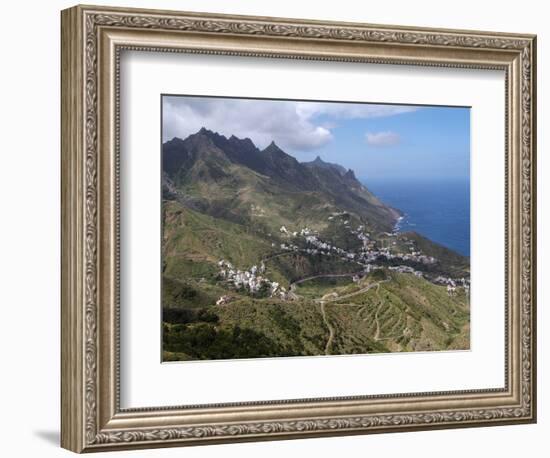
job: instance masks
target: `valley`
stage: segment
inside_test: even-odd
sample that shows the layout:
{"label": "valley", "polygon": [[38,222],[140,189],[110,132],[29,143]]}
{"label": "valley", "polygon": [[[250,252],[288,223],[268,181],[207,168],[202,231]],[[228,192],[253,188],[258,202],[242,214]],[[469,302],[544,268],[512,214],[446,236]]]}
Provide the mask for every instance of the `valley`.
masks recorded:
{"label": "valley", "polygon": [[469,259],[415,233],[398,231],[401,212],[385,205],[355,178],[353,171],[320,160],[301,163],[273,143],[261,151],[248,139],[227,138],[204,128],[184,140],[175,138],[163,145],[162,265],[163,357],[165,361],[352,354],[391,352],[454,350],[469,348]]}

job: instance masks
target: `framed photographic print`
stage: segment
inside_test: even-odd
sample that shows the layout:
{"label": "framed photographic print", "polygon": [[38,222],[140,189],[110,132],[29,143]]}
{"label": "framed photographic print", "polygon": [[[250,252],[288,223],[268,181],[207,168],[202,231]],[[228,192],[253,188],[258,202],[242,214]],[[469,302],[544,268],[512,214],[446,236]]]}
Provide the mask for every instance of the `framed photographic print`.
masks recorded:
{"label": "framed photographic print", "polygon": [[79,6],[62,11],[62,447],[78,452],[533,422],[536,418],[535,225],[535,36],[526,35],[145,10]]}

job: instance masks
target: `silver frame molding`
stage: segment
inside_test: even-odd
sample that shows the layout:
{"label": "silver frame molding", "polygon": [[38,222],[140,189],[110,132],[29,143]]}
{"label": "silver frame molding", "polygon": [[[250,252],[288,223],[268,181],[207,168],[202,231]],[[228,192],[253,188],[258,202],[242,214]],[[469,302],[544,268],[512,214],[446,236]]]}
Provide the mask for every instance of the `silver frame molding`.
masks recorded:
{"label": "silver frame molding", "polygon": [[[62,185],[62,305],[62,406],[61,446],[79,452],[354,434],[526,423],[536,422],[536,119],[536,36],[528,35],[402,27],[258,17],[85,6],[78,6],[62,11]],[[196,406],[177,406],[141,409],[121,409],[119,401],[118,305],[119,147],[119,54],[126,49],[148,52],[173,52],[281,58],[504,70],[506,77],[506,186],[503,197],[506,202],[506,340],[505,387],[501,389],[294,400]]]}

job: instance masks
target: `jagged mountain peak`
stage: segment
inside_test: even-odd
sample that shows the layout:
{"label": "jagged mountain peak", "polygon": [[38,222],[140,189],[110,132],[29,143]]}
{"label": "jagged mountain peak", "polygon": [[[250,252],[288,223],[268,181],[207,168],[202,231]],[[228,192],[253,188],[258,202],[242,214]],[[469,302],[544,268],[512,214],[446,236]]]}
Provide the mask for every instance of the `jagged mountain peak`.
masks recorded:
{"label": "jagged mountain peak", "polygon": [[206,137],[214,141],[218,140],[222,140],[227,141],[227,138],[223,135],[217,132],[211,130],[204,127],[202,127],[199,131],[194,134],[190,135],[190,137],[201,136]]}
{"label": "jagged mountain peak", "polygon": [[276,172],[280,177],[287,179],[294,179],[309,180],[313,177],[310,176],[309,170],[297,161],[296,158],[288,154],[283,150],[273,141],[265,148],[261,151],[261,155],[264,157],[269,169]]}
{"label": "jagged mountain peak", "polygon": [[164,142],[163,147],[170,146],[176,146],[184,144],[184,140],[182,138],[175,136],[173,138]]}
{"label": "jagged mountain peak", "polygon": [[313,161],[306,162],[301,163],[308,167],[316,167],[318,168],[332,170],[336,172],[341,176],[345,175],[347,171],[344,167],[338,164],[325,161],[318,154]]}
{"label": "jagged mountain peak", "polygon": [[275,143],[276,142],[272,140],[271,143],[261,152],[268,153],[282,153],[287,154]]}
{"label": "jagged mountain peak", "polygon": [[354,171],[352,169],[348,169],[344,176],[347,178],[355,180],[357,180]]}
{"label": "jagged mountain peak", "polygon": [[256,146],[251,139],[247,137],[243,138],[240,138],[234,135],[231,135],[228,141],[233,145],[238,146],[243,146],[249,149],[252,149],[257,150]]}
{"label": "jagged mountain peak", "polygon": [[336,164],[323,161],[319,154],[313,161],[301,163],[293,156],[288,154],[273,141],[263,150],[258,149],[249,138],[241,139],[234,135],[227,137],[204,127],[184,140],[174,139],[163,144],[163,170],[175,187],[198,193],[195,198],[206,206],[214,196],[207,192],[203,194],[194,187],[206,190],[211,186],[214,190],[223,183],[224,189],[233,189],[237,196],[242,189],[253,190],[260,200],[279,195],[292,195],[289,201],[297,205],[299,201],[307,196],[314,196],[329,205],[366,217],[384,229],[392,228],[397,214],[385,206],[363,186],[357,180],[353,171]]}
{"label": "jagged mountain peak", "polygon": [[215,131],[209,129],[203,126],[199,130],[196,134],[200,134],[210,136],[218,137],[222,137],[226,138],[223,135]]}

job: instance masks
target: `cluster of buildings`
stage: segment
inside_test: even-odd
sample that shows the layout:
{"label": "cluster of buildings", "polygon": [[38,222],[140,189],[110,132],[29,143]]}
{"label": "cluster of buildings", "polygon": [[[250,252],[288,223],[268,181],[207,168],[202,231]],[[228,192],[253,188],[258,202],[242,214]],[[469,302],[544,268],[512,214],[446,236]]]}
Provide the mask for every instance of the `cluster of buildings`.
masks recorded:
{"label": "cluster of buildings", "polygon": [[400,266],[391,266],[390,265],[389,270],[398,272],[399,273],[409,273],[413,274],[418,277],[423,277],[424,274],[420,271],[416,270],[410,266],[402,265],[398,265]]}
{"label": "cluster of buildings", "polygon": [[374,243],[374,241],[371,241],[369,237],[371,235],[367,233],[364,233],[361,228],[363,227],[359,226],[358,230],[352,230],[351,232],[356,235],[359,240],[363,243],[363,247],[366,248],[368,247],[369,243],[370,242]]}
{"label": "cluster of buildings", "polygon": [[[388,248],[376,249],[376,242],[370,239],[370,234],[363,232],[363,226],[360,226],[351,232],[363,243],[363,248],[359,256],[360,260],[367,262],[372,262],[379,258],[384,258],[387,260],[400,260],[426,264],[434,264],[437,260],[433,257],[422,254],[420,251],[415,251],[412,246],[409,253],[394,253]],[[384,233],[388,236],[395,237],[396,233]],[[394,246],[397,242],[392,242]]]}
{"label": "cluster of buildings", "polygon": [[470,279],[463,278],[457,279],[453,279],[449,277],[439,276],[432,280],[435,284],[447,285],[447,292],[451,297],[457,293],[457,288],[461,287],[464,288],[465,293],[468,294],[470,289]]}
{"label": "cluster of buildings", "polygon": [[[361,265],[364,275],[377,269],[382,269],[383,265],[376,265],[383,259],[390,261],[400,260],[412,263],[428,265],[436,263],[436,258],[424,254],[416,248],[414,242],[401,240],[410,250],[406,253],[401,253],[389,248],[377,248],[377,242],[373,240],[363,225],[359,225],[355,230],[349,226],[349,219],[344,219],[344,226],[361,241],[362,247],[356,252],[345,250],[321,239],[317,232],[307,227],[302,228],[298,231],[291,231],[283,225],[278,231],[287,237],[286,242],[277,244],[273,242],[272,248],[278,247],[283,251],[301,252],[313,255],[318,254],[336,256],[343,260]],[[263,261],[258,265],[254,265],[247,270],[236,269],[230,262],[221,259],[218,264],[220,269],[219,276],[236,290],[243,288],[251,295],[264,294],[285,300],[292,299],[293,291],[288,291],[277,282],[269,280],[265,275],[266,267]],[[465,278],[457,279],[440,276],[434,279],[429,278],[433,283],[447,285],[447,291],[449,295],[455,295],[458,287],[463,287],[468,294],[470,286],[470,280]],[[391,271],[413,274],[418,277],[426,277],[423,272],[408,265],[402,264],[388,267]],[[222,296],[218,301],[221,306],[230,300],[229,296]],[[329,221],[347,213],[335,213],[328,217]],[[395,229],[392,233],[384,233],[388,237],[396,237],[397,233]],[[302,238],[305,243],[293,243],[296,238]],[[362,276],[356,275],[353,280],[358,282]]]}
{"label": "cluster of buildings", "polygon": [[332,213],[328,218],[329,221],[331,221],[338,217],[347,216],[350,214],[342,210],[342,212],[340,212]]}
{"label": "cluster of buildings", "polygon": [[[309,246],[305,248],[301,248],[295,244],[291,243],[282,243],[279,245],[281,250],[300,252],[304,252],[308,254],[338,255],[342,258],[348,260],[354,260],[356,256],[355,253],[352,253],[321,240],[318,237],[312,230],[306,227],[299,231],[291,232],[288,231],[285,226],[281,226],[280,232],[295,237],[301,236]],[[272,246],[276,246],[273,243]]]}
{"label": "cluster of buildings", "polygon": [[290,243],[290,244],[281,243],[280,245],[280,249],[282,250],[289,251],[293,251],[297,252],[301,250],[300,249],[297,245],[293,244]]}
{"label": "cluster of buildings", "polygon": [[[376,248],[376,242],[365,229],[364,225],[360,225],[355,229],[348,228],[362,243],[362,249],[357,252],[351,252],[335,246],[320,239],[316,233],[307,227],[292,233],[285,231],[295,237],[299,235],[304,237],[307,244],[314,248],[301,249],[294,244],[284,246],[295,251],[304,251],[310,254],[325,254],[338,255],[341,259],[354,262],[363,266],[365,274],[380,267],[374,264],[382,258],[389,261],[402,261],[419,264],[430,265],[437,263],[436,257],[426,255],[416,248],[412,240],[404,241],[404,245],[408,246],[409,252],[404,253],[394,252],[389,248]],[[469,290],[469,279],[464,278],[456,280],[439,277],[433,282],[448,285],[450,295],[455,294],[458,286],[463,287],[468,294]],[[424,277],[424,273],[408,265],[389,266],[390,270],[402,273],[409,273],[419,277]],[[398,236],[396,224],[396,231],[383,233],[388,237],[394,237]],[[343,215],[339,213],[331,215],[329,219]],[[285,232],[283,227],[281,232]],[[345,219],[344,223],[349,221]]]}
{"label": "cluster of buildings", "polygon": [[228,295],[223,295],[216,301],[216,305],[219,306],[227,305],[232,299],[232,297]]}
{"label": "cluster of buildings", "polygon": [[[219,273],[219,277],[237,290],[243,288],[252,295],[258,294],[264,292],[271,297],[278,297],[284,300],[287,296],[286,288],[283,287],[277,282],[272,281],[263,275],[266,269],[264,262],[262,261],[259,266],[253,265],[249,270],[242,270],[235,268],[231,262],[224,260],[218,261]],[[226,302],[223,295],[218,301],[223,301],[219,305]]]}
{"label": "cluster of buildings", "polygon": [[[299,236],[303,237],[308,247],[306,248],[301,248],[294,243],[280,243],[280,250],[299,252],[303,252],[310,254],[337,255],[343,260],[355,262],[364,266],[382,258],[389,260],[399,260],[424,264],[429,265],[437,262],[436,258],[424,254],[420,251],[415,249],[411,241],[407,242],[410,246],[410,253],[394,253],[388,248],[376,249],[376,241],[371,239],[370,234],[364,231],[364,226],[360,225],[355,229],[351,229],[351,233],[355,235],[362,243],[362,249],[358,252],[352,252],[333,245],[320,239],[318,235],[308,227],[304,228],[299,231],[290,232],[285,226],[281,226],[280,232],[294,238]],[[388,236],[396,237],[396,233],[384,233]]]}

